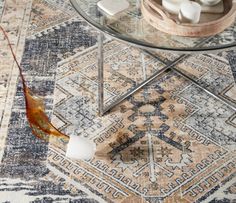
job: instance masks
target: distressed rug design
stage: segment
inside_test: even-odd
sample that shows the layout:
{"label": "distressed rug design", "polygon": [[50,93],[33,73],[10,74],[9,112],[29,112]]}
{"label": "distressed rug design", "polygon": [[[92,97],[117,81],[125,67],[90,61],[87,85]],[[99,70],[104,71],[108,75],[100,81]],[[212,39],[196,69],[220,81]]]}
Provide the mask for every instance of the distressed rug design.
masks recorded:
{"label": "distressed rug design", "polygon": [[[0,33],[0,202],[11,203],[44,203],[48,202],[75,203],[117,202],[182,203],[202,202],[217,203],[225,203],[236,202],[236,113],[220,101],[203,91],[174,71],[167,72],[116,107],[103,117],[97,116],[97,32],[78,16],[71,6],[68,0],[0,0],[0,23],[6,30],[22,67],[28,84],[35,93],[44,98],[48,116],[59,129],[69,135],[73,134],[86,137],[94,141],[97,146],[96,156],[90,161],[74,161],[65,157],[65,150],[37,139],[32,133],[26,118],[23,93],[16,66],[13,60],[6,42]],[[155,58],[140,50],[107,38],[105,42],[105,103],[109,104],[148,76],[175,59],[179,55],[157,52]],[[235,79],[230,68],[227,53],[223,52],[216,55],[210,54],[190,56],[175,66],[195,78],[204,86],[232,102],[236,105],[236,90]],[[220,34],[206,43],[213,43],[221,39]],[[231,63],[235,62],[231,56]]]}

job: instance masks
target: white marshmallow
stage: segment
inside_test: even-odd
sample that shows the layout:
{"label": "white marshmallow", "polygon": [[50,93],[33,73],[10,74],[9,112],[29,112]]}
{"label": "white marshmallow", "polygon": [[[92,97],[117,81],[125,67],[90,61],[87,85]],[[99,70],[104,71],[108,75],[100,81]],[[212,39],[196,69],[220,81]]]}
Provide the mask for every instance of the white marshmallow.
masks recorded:
{"label": "white marshmallow", "polygon": [[66,157],[73,159],[82,160],[88,160],[92,158],[93,158],[94,155],[96,150],[96,144],[90,140],[86,139],[86,138],[73,135],[69,137],[71,138],[70,139],[69,142],[67,146]]}
{"label": "white marshmallow", "polygon": [[107,13],[107,14],[112,16],[116,14],[120,13],[120,12],[125,10],[128,9],[130,4],[129,3],[127,0],[102,0],[97,3],[98,7]]}
{"label": "white marshmallow", "polygon": [[162,5],[166,11],[170,12],[169,13],[178,15],[180,8],[181,3],[186,2],[184,1],[189,1],[187,0],[162,0]]}
{"label": "white marshmallow", "polygon": [[203,5],[212,6],[216,5],[222,0],[200,0]]}
{"label": "white marshmallow", "polygon": [[199,22],[201,13],[201,5],[196,2],[191,1],[187,1],[182,3],[181,3],[180,7],[179,16],[179,20],[184,23],[191,23],[195,24]]}

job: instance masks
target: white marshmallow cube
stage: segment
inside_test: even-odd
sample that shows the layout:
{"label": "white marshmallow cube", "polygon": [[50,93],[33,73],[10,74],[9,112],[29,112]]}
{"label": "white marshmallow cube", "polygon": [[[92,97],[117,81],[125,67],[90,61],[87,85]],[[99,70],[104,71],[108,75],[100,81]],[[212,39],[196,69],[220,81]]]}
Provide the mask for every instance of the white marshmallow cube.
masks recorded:
{"label": "white marshmallow cube", "polygon": [[201,5],[196,2],[190,1],[186,1],[182,3],[181,3],[180,7],[179,16],[179,20],[184,23],[190,23],[195,24],[199,22],[201,13]]}
{"label": "white marshmallow cube", "polygon": [[130,5],[128,1],[126,0],[102,0],[97,3],[97,4],[99,8],[109,15],[111,15],[112,16],[117,14],[129,8],[129,4]]}
{"label": "white marshmallow cube", "polygon": [[186,2],[184,1],[189,1],[187,0],[162,0],[162,5],[166,11],[170,12],[169,13],[178,15],[179,13],[181,3]]}
{"label": "white marshmallow cube", "polygon": [[73,159],[80,160],[88,160],[94,157],[94,156],[96,149],[96,145],[94,142],[83,137],[73,135],[71,136],[70,137],[69,142],[67,146],[66,157]]}

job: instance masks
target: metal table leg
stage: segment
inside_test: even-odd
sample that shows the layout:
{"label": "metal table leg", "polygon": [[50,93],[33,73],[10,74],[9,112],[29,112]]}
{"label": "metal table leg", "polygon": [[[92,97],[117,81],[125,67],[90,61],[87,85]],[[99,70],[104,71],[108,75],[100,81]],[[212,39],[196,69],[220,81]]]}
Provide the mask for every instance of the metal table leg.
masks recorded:
{"label": "metal table leg", "polygon": [[[235,111],[236,111],[236,106],[223,97],[219,95],[218,95],[202,86],[201,85],[200,83],[176,68],[175,65],[176,65],[184,59],[185,59],[190,56],[188,54],[184,54],[179,57],[158,71],[141,83],[123,95],[106,107],[104,105],[104,63],[103,46],[104,34],[100,32],[98,36],[98,110],[99,116],[102,116],[108,111],[123,101],[128,97],[133,94],[147,84],[151,82],[156,78],[166,71],[168,70],[172,70],[176,72],[192,82],[198,87],[212,96],[217,99],[221,101],[230,108]],[[155,57],[155,55],[145,50],[145,52],[150,54],[151,56]]]}
{"label": "metal table leg", "polygon": [[118,98],[117,100],[113,102],[109,105],[105,107],[104,104],[104,78],[103,61],[103,57],[102,50],[100,50],[102,47],[99,41],[99,46],[98,65],[98,112],[100,116],[102,116],[108,111],[114,107],[119,104],[127,98],[136,92],[147,84],[154,80],[157,77],[181,61],[185,58],[187,57],[187,55],[183,55],[178,58],[158,71],[141,83],[137,85],[137,86]]}
{"label": "metal table leg", "polygon": [[188,80],[189,80],[202,90],[209,94],[215,98],[219,100],[229,107],[230,108],[236,112],[236,106],[234,105],[226,99],[223,97],[219,95],[218,95],[204,87],[199,84],[198,81],[197,81],[193,79],[192,78],[181,71],[174,67],[171,68],[171,69],[179,74]]}
{"label": "metal table leg", "polygon": [[[219,95],[216,94],[208,89],[204,87],[197,81],[192,78],[183,72],[179,70],[174,66],[170,66],[172,67],[168,68],[176,72],[182,76],[186,79],[192,82],[193,83],[202,90],[209,94],[215,98],[219,100],[229,107],[230,108],[235,111],[236,111],[236,105],[235,105],[223,97]],[[234,67],[235,69],[236,59],[236,54],[235,54],[233,59],[231,58],[234,62]],[[149,52],[147,50],[146,53],[150,53],[150,55],[154,57],[155,59],[155,55]],[[190,55],[181,55],[186,57],[185,58]],[[231,69],[232,68],[232,64],[229,65],[231,65]],[[234,73],[233,70],[232,71],[232,73]]]}
{"label": "metal table leg", "polygon": [[230,51],[227,53],[227,57],[229,62],[232,73],[234,77],[235,83],[236,81],[236,51],[232,51],[234,50]]}
{"label": "metal table leg", "polygon": [[104,113],[104,61],[103,48],[103,44],[104,36],[102,32],[100,32],[98,36],[98,110],[99,116],[102,116]]}

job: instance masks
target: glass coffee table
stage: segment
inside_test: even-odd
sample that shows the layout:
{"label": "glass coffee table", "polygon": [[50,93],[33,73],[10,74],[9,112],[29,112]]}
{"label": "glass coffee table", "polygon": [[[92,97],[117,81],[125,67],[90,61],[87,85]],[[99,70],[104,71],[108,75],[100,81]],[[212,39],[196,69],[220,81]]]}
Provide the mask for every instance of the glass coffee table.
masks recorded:
{"label": "glass coffee table", "polygon": [[[176,64],[187,58],[190,54],[197,53],[214,52],[226,50],[230,50],[236,47],[236,22],[230,27],[221,33],[214,36],[197,38],[183,37],[170,35],[157,30],[145,21],[140,10],[140,0],[128,0],[130,4],[130,8],[116,15],[111,17],[99,10],[97,3],[100,0],[70,0],[73,6],[82,18],[99,31],[98,40],[98,107],[99,115],[102,115],[144,86],[166,71],[170,69],[176,72],[192,82],[204,91],[216,98],[220,100],[236,112],[236,106],[234,104],[223,97],[205,88],[196,80],[195,80],[187,74],[176,68]],[[142,49],[147,53],[155,57],[154,51],[165,51],[173,53],[174,52],[180,54],[176,59],[157,71],[151,76],[121,96],[115,101],[106,106],[104,104],[104,61],[103,50],[104,34],[109,36],[117,40],[122,41],[138,48]],[[233,74],[235,74],[236,68],[236,55],[232,50],[228,54],[231,64]]]}

